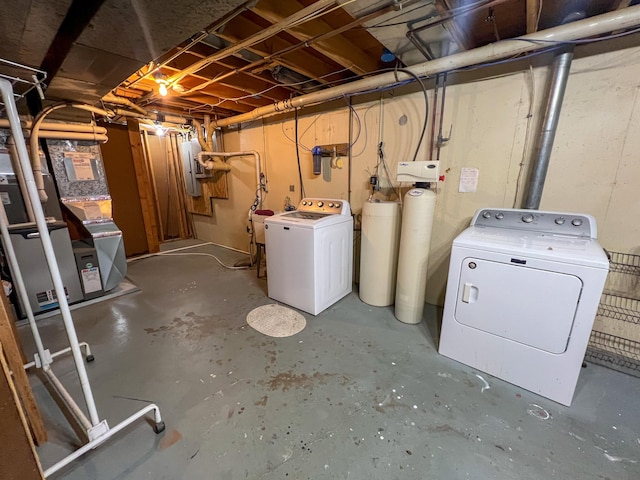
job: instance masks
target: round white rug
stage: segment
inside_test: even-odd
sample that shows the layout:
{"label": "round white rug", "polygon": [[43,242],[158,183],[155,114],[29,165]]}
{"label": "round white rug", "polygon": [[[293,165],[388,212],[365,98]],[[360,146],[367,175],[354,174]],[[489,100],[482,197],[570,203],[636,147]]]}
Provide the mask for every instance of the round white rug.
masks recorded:
{"label": "round white rug", "polygon": [[275,304],[270,304],[255,308],[247,316],[247,324],[264,335],[275,337],[287,337],[295,335],[304,329],[306,325],[306,320],[303,315],[289,308]]}

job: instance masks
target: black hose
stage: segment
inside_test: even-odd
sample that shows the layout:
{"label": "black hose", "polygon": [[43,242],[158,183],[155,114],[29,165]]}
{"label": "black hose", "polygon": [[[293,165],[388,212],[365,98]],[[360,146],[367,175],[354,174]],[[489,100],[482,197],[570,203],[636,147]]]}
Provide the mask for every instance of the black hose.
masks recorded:
{"label": "black hose", "polygon": [[421,146],[424,138],[427,127],[428,121],[429,105],[428,98],[427,89],[420,77],[411,71],[407,69],[403,68],[397,68],[396,70],[404,73],[411,76],[418,82],[422,89],[424,97],[425,103],[425,113],[423,126],[416,149],[413,159],[413,161],[416,161]]}

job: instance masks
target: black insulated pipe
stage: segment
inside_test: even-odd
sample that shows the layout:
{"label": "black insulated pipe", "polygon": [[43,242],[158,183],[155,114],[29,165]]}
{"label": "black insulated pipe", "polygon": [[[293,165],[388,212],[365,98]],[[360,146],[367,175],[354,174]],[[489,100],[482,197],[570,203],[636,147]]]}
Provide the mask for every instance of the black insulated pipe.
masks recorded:
{"label": "black insulated pipe", "polygon": [[538,209],[540,204],[556,132],[573,56],[573,46],[569,50],[564,50],[557,54],[553,61],[551,77],[545,112],[533,157],[534,162],[527,186],[527,192],[523,208],[528,209]]}

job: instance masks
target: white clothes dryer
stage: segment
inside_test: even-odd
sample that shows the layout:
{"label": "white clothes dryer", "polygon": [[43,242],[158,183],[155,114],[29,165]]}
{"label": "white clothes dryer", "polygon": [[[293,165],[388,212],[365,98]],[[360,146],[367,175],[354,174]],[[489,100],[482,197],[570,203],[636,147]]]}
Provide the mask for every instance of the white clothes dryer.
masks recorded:
{"label": "white clothes dryer", "polygon": [[474,216],[469,227],[453,241],[439,349],[441,354],[567,406],[571,404],[609,266],[606,254],[598,242],[595,219],[590,215],[514,209],[481,209]]}
{"label": "white clothes dryer", "polygon": [[353,222],[349,203],[343,200],[306,198],[300,202],[296,211],[283,213],[265,219],[265,227],[268,293],[269,297],[314,315],[318,314],[345,296],[352,291],[353,261]]}

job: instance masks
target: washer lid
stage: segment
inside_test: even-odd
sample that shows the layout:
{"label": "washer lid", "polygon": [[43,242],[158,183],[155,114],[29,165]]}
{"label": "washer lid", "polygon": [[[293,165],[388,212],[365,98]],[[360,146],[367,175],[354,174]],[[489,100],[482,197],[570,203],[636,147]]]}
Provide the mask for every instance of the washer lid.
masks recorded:
{"label": "washer lid", "polygon": [[269,217],[265,219],[265,225],[277,224],[302,228],[311,228],[313,229],[325,227],[339,223],[352,221],[352,217],[338,214],[331,214],[319,212],[299,211],[287,212]]}
{"label": "washer lid", "polygon": [[471,226],[464,231],[453,241],[454,245],[483,250],[499,252],[525,257],[529,257],[606,269],[609,269],[609,261],[603,249],[596,239],[567,235],[477,226]]}

